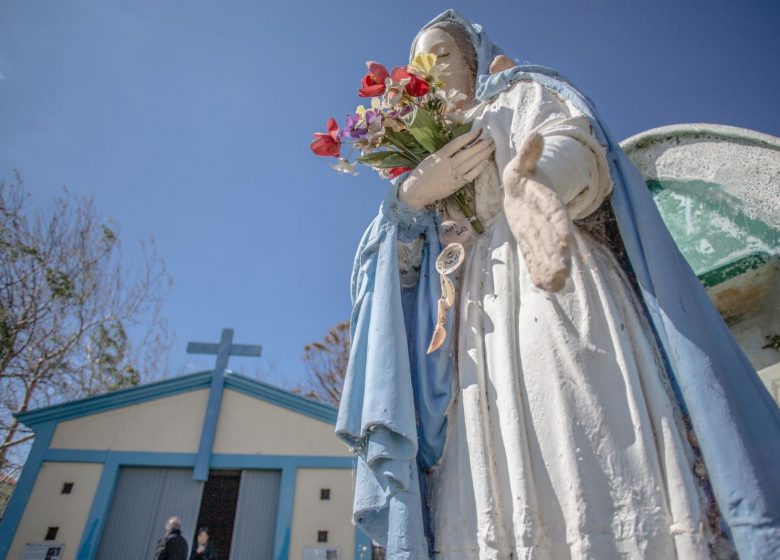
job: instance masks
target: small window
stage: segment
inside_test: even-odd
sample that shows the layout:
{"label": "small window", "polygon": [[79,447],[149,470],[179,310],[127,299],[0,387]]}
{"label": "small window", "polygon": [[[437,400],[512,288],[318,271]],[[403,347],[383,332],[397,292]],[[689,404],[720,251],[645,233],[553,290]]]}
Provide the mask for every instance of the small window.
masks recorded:
{"label": "small window", "polygon": [[320,500],[330,500],[330,498],[331,490],[328,488],[324,488],[320,490]]}
{"label": "small window", "polygon": [[52,540],[56,540],[59,528],[60,527],[48,527],[44,541],[45,540],[49,541]]}
{"label": "small window", "polygon": [[71,494],[74,486],[74,482],[64,482],[63,485],[61,493],[64,494]]}
{"label": "small window", "polygon": [[317,540],[318,543],[327,543],[328,541],[328,531],[318,531],[318,535]]}

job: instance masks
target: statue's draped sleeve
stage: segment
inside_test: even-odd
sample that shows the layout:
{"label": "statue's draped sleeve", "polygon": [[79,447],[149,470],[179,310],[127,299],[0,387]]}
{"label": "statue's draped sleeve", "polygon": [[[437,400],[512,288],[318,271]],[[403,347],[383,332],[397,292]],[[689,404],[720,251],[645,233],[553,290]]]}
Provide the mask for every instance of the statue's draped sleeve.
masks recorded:
{"label": "statue's draped sleeve", "polygon": [[[390,558],[425,558],[429,554],[424,532],[424,499],[420,484],[420,471],[432,467],[441,456],[446,432],[446,412],[451,396],[451,341],[431,355],[425,353],[436,322],[436,303],[441,293],[434,260],[440,251],[434,212],[412,210],[396,198],[397,184],[403,176],[391,186],[378,214],[362,238],[355,258],[351,282],[352,312],[350,358],[336,428],[337,434],[353,448],[357,455],[356,489],[353,510],[354,521],[374,540],[386,548]],[[399,244],[418,240],[422,240],[419,279],[415,286],[403,288],[400,281],[397,252]]]}
{"label": "statue's draped sleeve", "polygon": [[[494,138],[496,142],[495,160],[499,175],[503,175],[506,166],[517,157],[517,153],[531,136],[540,136],[544,142],[544,147],[534,172],[543,184],[554,190],[566,205],[569,216],[575,220],[584,218],[596,211],[612,191],[613,184],[610,174],[605,148],[593,132],[594,127],[590,119],[575,106],[550,88],[531,80],[512,83],[495,101],[477,106],[474,126],[483,128],[486,135]],[[513,189],[504,192],[504,197],[512,197]]]}

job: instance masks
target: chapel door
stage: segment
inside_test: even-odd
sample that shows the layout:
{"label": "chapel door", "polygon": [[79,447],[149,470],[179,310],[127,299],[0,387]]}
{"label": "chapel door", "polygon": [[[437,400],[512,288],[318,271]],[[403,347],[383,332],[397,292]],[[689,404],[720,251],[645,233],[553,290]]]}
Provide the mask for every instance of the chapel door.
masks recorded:
{"label": "chapel door", "polygon": [[192,469],[139,467],[121,467],[97,556],[97,560],[135,560],[153,558],[156,542],[164,536],[166,520],[173,516],[181,517],[183,534],[191,546],[190,536],[194,533],[203,489],[203,482],[192,480]]}
{"label": "chapel door", "polygon": [[[208,528],[209,541],[212,546],[217,557],[227,560],[231,550],[240,484],[241,471],[211,470],[204,486],[197,526],[198,530],[202,528]],[[192,536],[193,547],[196,547],[197,531]]]}
{"label": "chapel door", "polygon": [[254,560],[272,560],[273,556],[281,475],[281,471],[267,470],[242,470],[230,557],[230,560],[242,560],[250,558]]}

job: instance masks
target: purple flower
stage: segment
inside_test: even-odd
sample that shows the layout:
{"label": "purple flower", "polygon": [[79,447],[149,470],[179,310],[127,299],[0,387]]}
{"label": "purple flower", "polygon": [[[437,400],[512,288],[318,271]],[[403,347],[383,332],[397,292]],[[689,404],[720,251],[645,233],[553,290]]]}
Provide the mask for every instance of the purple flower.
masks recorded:
{"label": "purple flower", "polygon": [[412,111],[413,107],[411,105],[407,105],[398,110],[389,111],[388,116],[392,118],[398,118],[404,116]]}
{"label": "purple flower", "polygon": [[[368,110],[361,113],[356,113],[352,115],[347,115],[346,124],[341,133],[342,137],[355,140],[363,137],[367,134],[370,127],[376,122],[374,128],[381,125],[381,112],[378,110]],[[377,123],[377,119],[380,119]]]}
{"label": "purple flower", "polygon": [[342,130],[341,135],[344,138],[356,139],[365,135],[367,131],[367,126],[359,126],[363,120],[359,114],[355,114],[351,115],[347,115],[346,124]]}

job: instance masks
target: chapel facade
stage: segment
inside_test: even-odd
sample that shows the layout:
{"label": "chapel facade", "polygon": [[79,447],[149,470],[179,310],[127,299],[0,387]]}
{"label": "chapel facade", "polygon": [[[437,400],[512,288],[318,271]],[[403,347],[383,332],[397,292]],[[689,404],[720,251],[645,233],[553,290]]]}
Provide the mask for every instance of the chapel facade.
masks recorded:
{"label": "chapel facade", "polygon": [[[336,412],[333,408],[245,376],[229,372],[224,375],[219,412],[213,424],[213,445],[203,452],[202,437],[210,424],[204,420],[214,377],[211,370],[27,412],[18,418],[35,432],[35,441],[0,528],[0,558],[53,560],[128,559],[152,558],[156,541],[163,536],[166,519],[175,515],[182,519],[182,534],[191,547],[197,527],[208,526],[220,559],[333,560],[370,558],[370,542],[351,524],[354,458],[334,433]],[[199,464],[208,468],[198,476]]]}

